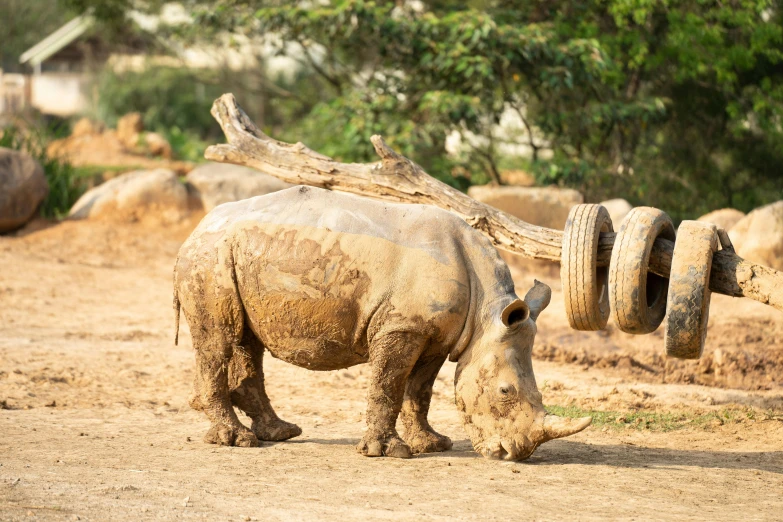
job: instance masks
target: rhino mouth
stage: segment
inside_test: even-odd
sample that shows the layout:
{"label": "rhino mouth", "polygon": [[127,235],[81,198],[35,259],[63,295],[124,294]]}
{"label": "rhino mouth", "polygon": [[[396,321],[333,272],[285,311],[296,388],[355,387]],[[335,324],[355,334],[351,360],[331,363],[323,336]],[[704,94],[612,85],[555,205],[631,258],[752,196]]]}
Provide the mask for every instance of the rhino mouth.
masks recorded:
{"label": "rhino mouth", "polygon": [[501,440],[487,445],[479,452],[486,458],[494,460],[517,461],[524,460],[530,457],[538,445],[534,445],[529,448],[524,448],[520,450],[512,441]]}
{"label": "rhino mouth", "polygon": [[548,413],[543,420],[542,429],[533,431],[534,437],[523,436],[519,444],[513,439],[502,439],[496,436],[488,441],[477,441],[474,445],[475,450],[486,458],[498,460],[515,461],[525,460],[530,457],[537,447],[546,441],[566,437],[581,431],[591,424],[592,417],[577,418],[562,418]]}

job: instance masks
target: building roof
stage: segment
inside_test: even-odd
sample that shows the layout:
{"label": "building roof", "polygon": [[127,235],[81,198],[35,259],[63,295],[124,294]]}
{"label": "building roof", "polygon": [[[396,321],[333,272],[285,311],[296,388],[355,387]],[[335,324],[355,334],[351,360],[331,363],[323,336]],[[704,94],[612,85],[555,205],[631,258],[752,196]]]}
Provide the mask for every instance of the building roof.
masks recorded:
{"label": "building roof", "polygon": [[[155,34],[159,24],[177,25],[194,23],[192,17],[181,3],[166,3],[160,13],[154,16],[131,10],[128,14],[134,28],[145,35],[144,40],[150,41],[168,54],[172,54],[182,61],[185,66],[196,68],[206,68],[227,65],[233,69],[244,69],[258,66],[257,56],[259,53],[269,56],[270,63],[282,58],[274,56],[269,43],[263,44],[235,35],[231,35],[231,45],[227,40],[214,45],[182,47],[176,40],[164,38]],[[20,63],[36,67],[64,49],[87,33],[97,23],[95,18],[87,11],[64,25],[25,52],[20,57]],[[118,35],[114,35],[111,45],[115,50],[120,39]],[[292,70],[289,58],[285,58],[284,71]],[[239,48],[235,48],[238,41],[243,43]],[[135,47],[133,41],[129,47]]]}
{"label": "building roof", "polygon": [[73,19],[45,38],[37,44],[26,51],[20,57],[20,63],[24,64],[28,63],[33,66],[37,66],[50,57],[77,39],[93,26],[95,19],[90,15],[82,15]]}

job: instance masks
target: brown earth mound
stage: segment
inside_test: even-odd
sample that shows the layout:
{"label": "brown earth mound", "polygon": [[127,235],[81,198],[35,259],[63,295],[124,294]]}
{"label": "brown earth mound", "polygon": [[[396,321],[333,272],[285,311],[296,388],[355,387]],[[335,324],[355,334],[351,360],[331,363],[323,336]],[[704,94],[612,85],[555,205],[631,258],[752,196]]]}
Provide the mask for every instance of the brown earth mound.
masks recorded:
{"label": "brown earth mound", "polygon": [[162,168],[171,169],[181,176],[186,174],[196,166],[190,162],[171,160],[171,147],[163,137],[155,133],[141,134],[144,129],[139,118],[123,119],[117,130],[108,129],[104,130],[103,126],[85,119],[81,120],[75,125],[71,136],[51,142],[46,150],[50,157],[68,160],[73,166],[101,166],[105,167],[124,166],[130,170],[143,168],[147,169]]}
{"label": "brown earth mound", "polygon": [[783,270],[783,200],[755,209],[735,224],[729,234],[738,254],[746,259],[757,262],[778,270]]}
{"label": "brown earth mound", "polygon": [[[579,365],[588,368],[610,368],[627,377],[644,382],[669,383],[685,383],[745,390],[783,390],[783,314],[772,308],[751,300],[712,294],[709,326],[704,354],[700,360],[688,361],[667,357],[665,353],[663,325],[652,334],[639,336],[622,333],[611,320],[606,330],[598,332],[579,332],[569,328],[564,312],[559,279],[554,270],[543,278],[554,289],[551,310],[540,319],[539,334],[534,350],[534,357],[545,360]],[[513,258],[504,257],[509,260],[514,278],[521,287],[533,277],[542,278],[540,273],[529,271],[527,263],[515,263]]]}

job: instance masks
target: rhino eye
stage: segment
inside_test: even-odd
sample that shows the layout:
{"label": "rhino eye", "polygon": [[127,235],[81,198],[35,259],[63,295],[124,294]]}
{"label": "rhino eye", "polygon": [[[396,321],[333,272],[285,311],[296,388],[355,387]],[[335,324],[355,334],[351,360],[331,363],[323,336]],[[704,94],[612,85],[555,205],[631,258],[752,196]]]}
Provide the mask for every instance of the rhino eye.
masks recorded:
{"label": "rhino eye", "polygon": [[501,397],[506,398],[513,396],[515,394],[515,390],[513,386],[504,384],[505,385],[500,385],[498,389],[498,392]]}

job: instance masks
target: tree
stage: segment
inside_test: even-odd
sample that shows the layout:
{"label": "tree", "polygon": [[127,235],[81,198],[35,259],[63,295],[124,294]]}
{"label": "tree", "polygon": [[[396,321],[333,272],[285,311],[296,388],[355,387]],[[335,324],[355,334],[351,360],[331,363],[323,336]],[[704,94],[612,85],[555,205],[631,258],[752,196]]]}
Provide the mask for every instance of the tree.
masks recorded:
{"label": "tree", "polygon": [[[276,52],[295,58],[302,64],[301,81],[284,89],[291,95],[284,104],[272,104],[264,120],[279,128],[282,139],[304,141],[313,148],[348,162],[372,159],[371,134],[383,134],[391,146],[421,164],[430,173],[457,186],[499,178],[501,167],[514,165],[532,170],[540,182],[576,186],[592,201],[611,196],[664,208],[676,218],[690,217],[724,205],[745,210],[783,196],[783,183],[776,167],[783,159],[781,57],[783,18],[777,3],[761,0],[741,2],[605,0],[553,2],[511,0],[402,2],[347,0],[323,4],[225,0],[187,0],[196,23],[171,31],[184,39],[205,40],[222,34],[275,35]],[[469,147],[457,156],[445,153],[446,136],[459,133]],[[511,111],[523,122],[519,132],[498,132],[498,122]],[[510,143],[531,148],[530,158],[505,158],[502,147]],[[83,3],[101,4],[100,0],[79,0]]]}
{"label": "tree", "polygon": [[0,67],[6,72],[15,72],[21,70],[19,59],[21,54],[66,22],[73,16],[61,2],[53,2],[49,0],[0,0],[0,13],[2,13],[2,22],[0,26]]}
{"label": "tree", "polygon": [[[783,197],[783,181],[777,168],[783,158],[781,119],[783,112],[781,45],[783,41],[783,16],[777,3],[767,1],[733,2],[646,2],[615,0],[611,2],[587,2],[549,15],[562,35],[597,36],[605,53],[612,58],[613,66],[597,93],[586,123],[595,129],[577,128],[564,132],[545,124],[544,129],[564,136],[593,167],[584,181],[594,186],[598,196],[622,191],[638,202],[648,202],[668,209],[679,217],[693,216],[724,205],[745,210]],[[627,100],[646,101],[662,110],[635,114]],[[543,111],[550,116],[554,111],[549,106]]]}

